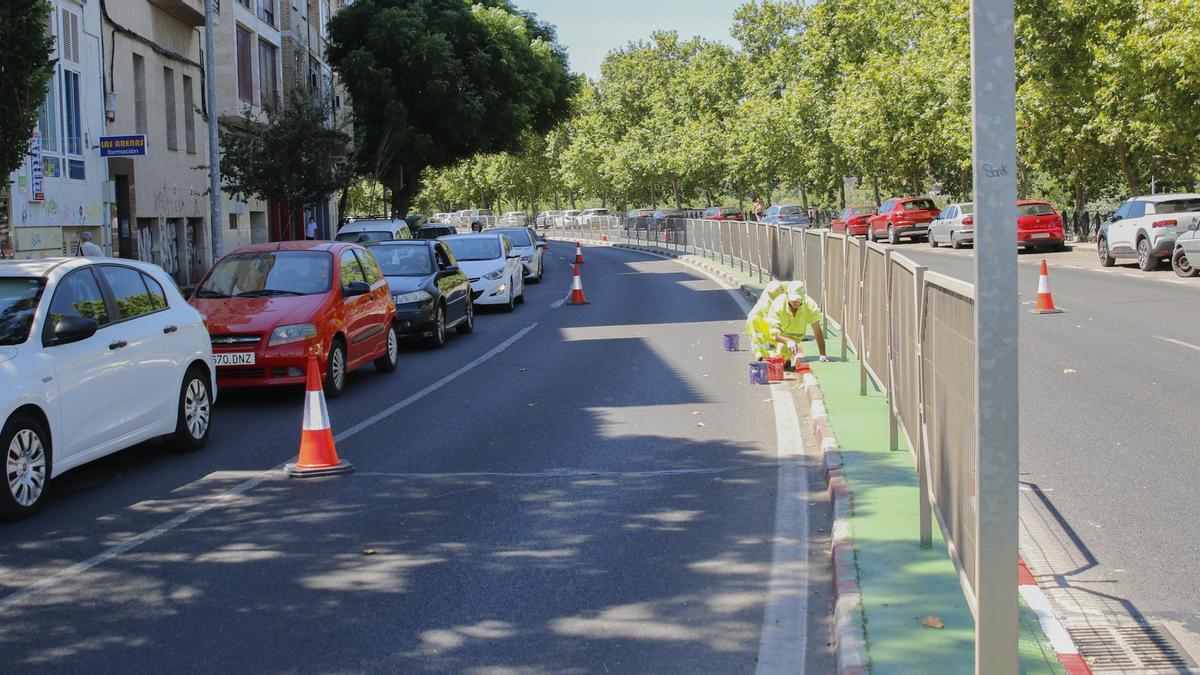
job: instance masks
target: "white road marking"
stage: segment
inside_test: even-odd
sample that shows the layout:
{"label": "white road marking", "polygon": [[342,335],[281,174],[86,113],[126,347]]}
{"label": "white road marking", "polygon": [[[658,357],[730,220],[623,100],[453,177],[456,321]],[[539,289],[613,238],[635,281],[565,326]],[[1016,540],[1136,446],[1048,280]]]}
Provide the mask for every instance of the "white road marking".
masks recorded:
{"label": "white road marking", "polygon": [[528,478],[535,479],[558,478],[627,478],[660,477],[719,474],[765,468],[765,467],[746,466],[733,468],[706,468],[638,471],[569,470],[545,472],[466,472],[430,473],[357,472],[358,476],[410,479],[498,478]]}
{"label": "white road marking", "polygon": [[1174,339],[1160,336],[1152,336],[1157,339],[1180,346],[1198,351],[1200,351],[1200,346]]}
{"label": "white road marking", "polygon": [[[98,554],[39,581],[28,587],[0,599],[0,613],[38,594],[51,589],[169,532],[207,512],[227,504],[273,477],[278,477],[283,467],[282,463],[273,468],[262,472],[240,484],[154,527],[105,550]],[[471,370],[501,353],[537,327],[536,322],[526,327],[484,354],[462,367],[400,402],[336,435],[335,441],[343,441],[363,431],[443,387]]]}
{"label": "white road marking", "polygon": [[1052,605],[1048,597],[1038,585],[1021,585],[1019,589],[1020,594],[1037,617],[1044,633],[1057,654],[1078,654],[1078,648],[1063,624],[1054,612]]}

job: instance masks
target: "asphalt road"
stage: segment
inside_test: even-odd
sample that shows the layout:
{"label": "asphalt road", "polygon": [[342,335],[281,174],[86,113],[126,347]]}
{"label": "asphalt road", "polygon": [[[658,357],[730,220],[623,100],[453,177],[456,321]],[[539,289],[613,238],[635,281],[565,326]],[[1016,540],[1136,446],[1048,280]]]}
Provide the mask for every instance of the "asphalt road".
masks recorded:
{"label": "asphalt road", "polygon": [[[1021,478],[1066,536],[1065,542],[1040,542],[1052,548],[1061,543],[1074,550],[1046,554],[1069,571],[1061,581],[1095,596],[1098,606],[1118,604],[1136,620],[1181,624],[1194,635],[1200,632],[1200,498],[1197,445],[1200,416],[1191,403],[1200,383],[1200,282],[1177,279],[1169,269],[1147,274],[1128,266],[1102,270],[1092,251],[1049,255],[1051,287],[1056,304],[1067,312],[1059,315],[1021,315]],[[932,270],[970,281],[974,279],[973,252],[932,251],[923,244],[897,246],[900,252]],[[1020,255],[1019,282],[1024,310],[1036,299],[1041,255]]]}
{"label": "asphalt road", "polygon": [[[369,367],[351,376],[347,395],[329,404],[340,453],[358,469],[349,476],[307,481],[287,480],[278,467],[297,452],[303,391],[221,392],[209,447],[195,454],[178,456],[149,443],[55,479],[47,509],[36,519],[0,527],[0,662],[9,671],[169,672],[324,671],[421,672],[754,672],[761,652],[793,661],[792,671],[831,672],[828,617],[827,520],[814,459],[780,460],[772,390],[748,386],[744,355],[722,353],[720,335],[741,325],[742,310],[716,283],[676,263],[617,249],[588,249],[583,273],[590,306],[555,307],[570,285],[566,245],[554,244],[544,283],[528,287],[528,303],[512,314],[487,313],[471,336],[455,336],[442,351],[408,350],[396,375],[380,376]],[[764,615],[777,597],[770,595],[777,529],[808,528],[805,590],[788,589],[801,610],[795,633],[764,647]],[[777,498],[803,500],[810,506],[800,522],[776,521]],[[803,487],[794,494],[776,495],[781,466],[801,466]]]}

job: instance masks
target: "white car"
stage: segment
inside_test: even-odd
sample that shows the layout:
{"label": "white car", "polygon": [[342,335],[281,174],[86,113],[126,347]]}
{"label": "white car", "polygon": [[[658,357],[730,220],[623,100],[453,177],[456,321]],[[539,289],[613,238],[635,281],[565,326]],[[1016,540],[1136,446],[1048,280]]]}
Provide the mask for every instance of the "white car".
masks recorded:
{"label": "white car", "polygon": [[560,227],[568,228],[577,227],[579,224],[579,217],[582,212],[578,210],[563,210],[560,214],[557,220]]}
{"label": "white car", "polygon": [[0,518],[15,519],[31,516],[43,505],[49,480],[71,469],[146,440],[167,436],[176,449],[195,450],[203,446],[208,438],[216,387],[209,335],[200,313],[188,304],[164,270],[146,263],[113,259],[61,258],[44,260],[0,262],[0,419],[0,448],[4,453],[5,476],[0,487]]}
{"label": "white car", "polygon": [[973,203],[956,203],[947,205],[929,225],[929,240],[930,246],[935,248],[942,243],[948,244],[956,250],[967,244],[973,244],[974,232],[974,210]]}
{"label": "white car", "polygon": [[507,237],[512,245],[514,251],[520,254],[523,267],[524,267],[524,278],[532,283],[540,283],[544,272],[544,258],[545,242],[539,239],[536,232],[532,229],[527,227],[511,227],[507,228],[499,228],[493,231]]}
{"label": "white car", "polygon": [[499,220],[501,226],[512,227],[524,227],[528,221],[528,216],[522,212],[507,212]]}
{"label": "white car", "polygon": [[1162,260],[1170,258],[1173,253],[1180,223],[1188,223],[1192,217],[1200,215],[1200,194],[1185,193],[1181,194],[1160,194],[1139,197],[1125,201],[1107,222],[1102,224],[1097,246],[1100,262],[1103,267],[1111,267],[1120,259],[1135,259],[1143,271],[1156,270]]}
{"label": "white car", "polygon": [[405,219],[365,218],[363,219],[354,219],[341,227],[336,237],[336,241],[368,244],[381,241],[404,240],[413,239],[412,230]]}
{"label": "white car", "polygon": [[523,303],[525,290],[524,271],[520,253],[515,250],[507,235],[487,233],[448,236],[439,239],[449,246],[462,271],[468,276],[472,290],[472,302],[477,305],[499,305],[512,312],[515,305]]}
{"label": "white car", "polygon": [[538,214],[535,218],[535,226],[543,228],[550,228],[555,227],[560,213],[559,211],[545,211]]}
{"label": "white car", "polygon": [[593,208],[582,211],[577,219],[580,224],[586,226],[597,226],[602,224],[605,217],[609,216],[611,212],[606,208]]}

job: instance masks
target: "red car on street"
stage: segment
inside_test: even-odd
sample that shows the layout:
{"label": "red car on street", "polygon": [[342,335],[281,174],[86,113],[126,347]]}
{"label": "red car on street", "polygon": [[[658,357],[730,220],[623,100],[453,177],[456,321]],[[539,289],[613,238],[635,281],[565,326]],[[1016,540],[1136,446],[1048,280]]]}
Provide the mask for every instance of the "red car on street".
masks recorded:
{"label": "red car on street", "polygon": [[745,215],[741,210],[736,207],[711,207],[705,210],[702,217],[706,220],[729,221],[745,221]]}
{"label": "red car on street", "polygon": [[1065,233],[1062,218],[1048,201],[1018,201],[1017,237],[1019,246],[1029,250],[1062,250],[1065,245]]}
{"label": "red car on street", "polygon": [[204,315],[211,339],[219,387],[228,388],[305,384],[307,358],[313,353],[318,358],[327,397],[342,395],[349,372],[371,361],[382,374],[397,369],[399,337],[395,322],[395,305],[387,282],[374,256],[363,246],[344,242],[301,241],[254,245],[236,250],[218,261],[191,295],[190,303]]}
{"label": "red car on street", "polygon": [[852,206],[842,210],[837,218],[831,222],[831,232],[846,234],[853,236],[866,236],[869,228],[869,218],[877,213],[874,206]]}
{"label": "red car on street", "polygon": [[891,198],[882,204],[876,214],[869,218],[868,238],[873,241],[878,241],[886,237],[888,243],[897,244],[903,236],[916,241],[927,236],[930,222],[938,216],[940,210],[932,199],[926,197]]}

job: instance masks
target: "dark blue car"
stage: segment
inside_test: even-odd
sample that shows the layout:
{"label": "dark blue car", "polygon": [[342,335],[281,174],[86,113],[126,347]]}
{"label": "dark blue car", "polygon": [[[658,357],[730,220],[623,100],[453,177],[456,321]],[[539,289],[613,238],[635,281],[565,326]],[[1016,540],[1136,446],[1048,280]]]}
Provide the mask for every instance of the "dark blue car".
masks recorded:
{"label": "dark blue car", "polygon": [[455,327],[460,335],[474,331],[474,311],[468,277],[461,271],[450,249],[440,241],[416,240],[383,242],[373,245],[371,249],[386,278],[396,305],[396,319],[401,337],[425,340],[430,347],[440,347],[446,343],[448,329]]}

